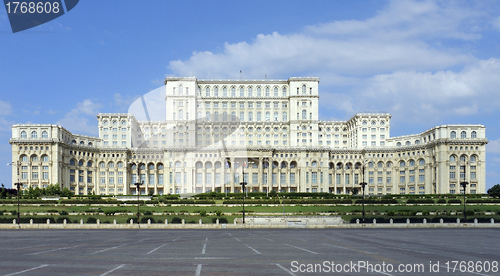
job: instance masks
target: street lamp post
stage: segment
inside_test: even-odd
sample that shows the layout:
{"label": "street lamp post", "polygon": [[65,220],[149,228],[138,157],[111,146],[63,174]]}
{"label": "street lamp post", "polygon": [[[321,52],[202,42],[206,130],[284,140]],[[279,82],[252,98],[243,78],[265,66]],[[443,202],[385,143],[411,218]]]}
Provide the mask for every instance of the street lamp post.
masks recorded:
{"label": "street lamp post", "polygon": [[362,166],[362,182],[360,184],[362,188],[362,195],[363,199],[362,204],[362,222],[365,223],[365,186],[368,184],[365,181],[364,173],[366,162],[365,160],[365,162]]}
{"label": "street lamp post", "polygon": [[465,161],[463,164],[463,171],[464,169],[463,177],[463,181],[459,184],[463,187],[464,199],[464,203],[463,201],[464,207],[464,212],[463,210],[464,216],[464,223],[467,223],[466,208],[466,188],[468,184],[468,182],[466,182],[466,167],[467,163]]}
{"label": "street lamp post", "polygon": [[[243,192],[243,224],[245,224],[245,202],[244,204],[245,194],[247,182],[245,182],[244,173],[244,169],[247,164],[253,164],[253,162],[243,162],[242,165],[242,182],[239,184],[242,186]],[[239,164],[238,161],[237,164]]]}
{"label": "street lamp post", "polygon": [[[13,184],[17,186],[17,223],[19,227],[20,221],[20,194],[21,190],[20,190],[22,183],[19,182],[19,171],[20,163],[18,160],[16,163],[17,174],[18,182]],[[14,162],[10,163],[6,164],[12,166],[14,165]]]}
{"label": "street lamp post", "polygon": [[285,219],[285,197],[283,194],[283,215]]}
{"label": "street lamp post", "polygon": [[[141,180],[140,182],[140,164],[137,164],[137,179],[136,183],[132,183],[136,186],[137,198],[138,198],[137,203],[137,223],[140,224],[140,203],[140,196],[139,198],[140,192],[140,186],[143,184]],[[130,163],[128,164],[134,165],[134,163]]]}

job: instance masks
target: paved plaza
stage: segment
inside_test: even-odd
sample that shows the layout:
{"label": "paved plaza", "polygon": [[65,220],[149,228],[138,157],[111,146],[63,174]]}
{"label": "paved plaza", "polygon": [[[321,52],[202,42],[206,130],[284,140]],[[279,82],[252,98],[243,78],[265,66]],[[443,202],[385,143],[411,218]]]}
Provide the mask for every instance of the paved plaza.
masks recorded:
{"label": "paved plaza", "polygon": [[342,275],[500,275],[498,271],[500,235],[500,229],[264,229],[178,230],[6,230],[0,231],[2,238],[0,242],[0,275],[327,275],[331,274]]}

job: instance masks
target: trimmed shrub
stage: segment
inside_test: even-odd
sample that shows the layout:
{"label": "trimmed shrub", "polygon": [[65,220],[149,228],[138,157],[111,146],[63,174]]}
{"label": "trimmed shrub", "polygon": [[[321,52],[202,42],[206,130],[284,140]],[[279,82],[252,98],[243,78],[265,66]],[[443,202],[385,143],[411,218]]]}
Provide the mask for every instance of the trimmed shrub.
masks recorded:
{"label": "trimmed shrub", "polygon": [[88,217],[86,221],[86,223],[90,224],[93,223],[91,224],[97,223],[97,219],[93,217]]}
{"label": "trimmed shrub", "polygon": [[228,223],[228,222],[227,218],[223,217],[218,217],[220,218],[212,218],[212,223],[216,223],[217,219],[219,219],[219,223]]}
{"label": "trimmed shrub", "polygon": [[63,210],[58,212],[60,213],[59,214],[63,216],[67,216],[68,214],[68,212]]}
{"label": "trimmed shrub", "polygon": [[171,219],[171,223],[174,224],[178,224],[182,223],[182,219],[178,217],[174,217]]}

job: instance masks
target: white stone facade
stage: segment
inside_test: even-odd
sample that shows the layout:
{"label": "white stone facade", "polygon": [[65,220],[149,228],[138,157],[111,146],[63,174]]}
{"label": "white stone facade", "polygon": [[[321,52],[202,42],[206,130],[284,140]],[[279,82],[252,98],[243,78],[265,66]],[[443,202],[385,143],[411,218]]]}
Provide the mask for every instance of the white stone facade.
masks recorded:
{"label": "white stone facade", "polygon": [[102,194],[127,195],[136,193],[133,183],[137,182],[137,163],[142,184],[141,194],[197,193],[215,191],[240,192],[243,175],[249,191],[326,192],[348,194],[363,181],[362,167],[365,167],[366,194],[374,195],[395,194],[462,193],[460,182],[469,182],[466,193],[485,193],[485,127],[481,125],[447,125],[434,127],[420,134],[390,138],[390,113],[359,113],[347,121],[318,121],[319,78],[291,78],[287,80],[198,80],[194,78],[166,78],[164,91],[166,112],[164,121],[137,121],[133,114],[98,114],[99,138],[73,134],[60,125],[13,125],[12,130],[12,182],[23,182],[23,188],[56,184],[69,188],[77,194]]}

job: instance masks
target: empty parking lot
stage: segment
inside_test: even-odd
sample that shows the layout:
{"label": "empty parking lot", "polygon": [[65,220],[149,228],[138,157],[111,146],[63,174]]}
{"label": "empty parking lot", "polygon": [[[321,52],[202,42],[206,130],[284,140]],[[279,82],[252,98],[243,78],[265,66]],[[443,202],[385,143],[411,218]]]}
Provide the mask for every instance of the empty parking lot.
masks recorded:
{"label": "empty parking lot", "polygon": [[137,230],[1,230],[2,237],[0,249],[0,275],[212,275],[325,275],[330,274],[349,275],[499,275],[498,266],[500,259],[499,240],[500,230],[494,229],[287,229],[197,230]]}

